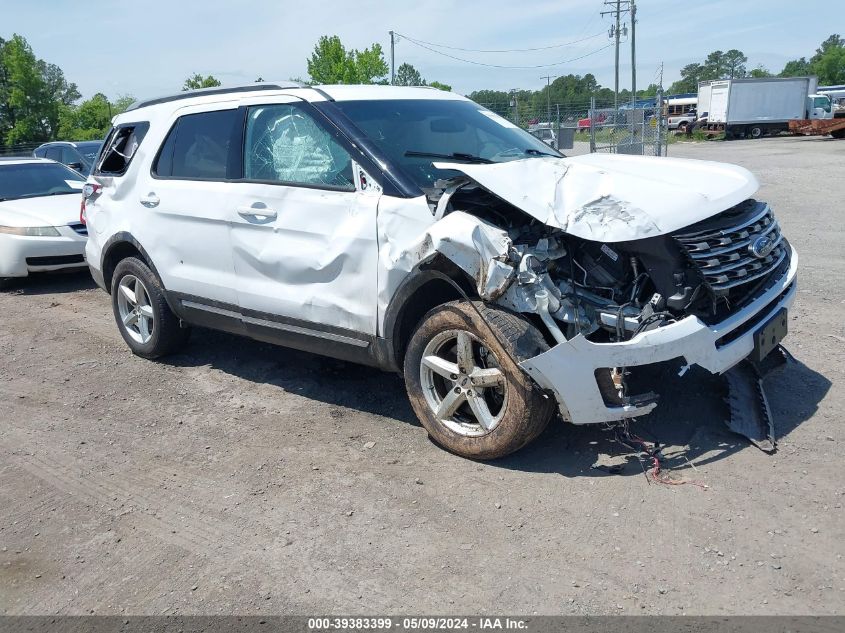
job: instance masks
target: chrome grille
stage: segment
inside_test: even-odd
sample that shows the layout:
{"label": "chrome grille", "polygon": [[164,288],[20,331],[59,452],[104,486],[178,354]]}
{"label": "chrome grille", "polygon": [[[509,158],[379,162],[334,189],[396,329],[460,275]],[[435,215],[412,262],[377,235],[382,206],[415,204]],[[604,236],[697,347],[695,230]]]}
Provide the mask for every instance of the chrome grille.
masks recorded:
{"label": "chrome grille", "polygon": [[[741,291],[744,284],[764,278],[778,268],[789,255],[788,243],[784,240],[777,222],[767,204],[751,201],[740,208],[731,210],[711,221],[699,224],[702,230],[673,235],[683,250],[700,273],[704,282],[717,297],[727,297]],[[754,251],[755,244],[761,245],[763,236],[770,241],[764,247],[769,251],[762,254]]]}
{"label": "chrome grille", "polygon": [[78,223],[72,223],[68,225],[72,229],[78,234],[83,236],[87,236],[88,234],[87,226],[80,222]]}

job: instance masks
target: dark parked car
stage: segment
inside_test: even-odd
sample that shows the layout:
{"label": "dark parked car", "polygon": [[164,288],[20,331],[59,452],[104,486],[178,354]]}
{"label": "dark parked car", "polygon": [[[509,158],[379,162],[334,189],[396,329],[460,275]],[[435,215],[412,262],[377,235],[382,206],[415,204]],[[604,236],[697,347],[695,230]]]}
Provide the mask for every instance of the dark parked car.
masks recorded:
{"label": "dark parked car", "polygon": [[50,142],[43,144],[34,150],[33,155],[40,158],[47,158],[64,164],[84,175],[89,174],[102,145],[102,141],[92,141],[74,142],[62,141]]}

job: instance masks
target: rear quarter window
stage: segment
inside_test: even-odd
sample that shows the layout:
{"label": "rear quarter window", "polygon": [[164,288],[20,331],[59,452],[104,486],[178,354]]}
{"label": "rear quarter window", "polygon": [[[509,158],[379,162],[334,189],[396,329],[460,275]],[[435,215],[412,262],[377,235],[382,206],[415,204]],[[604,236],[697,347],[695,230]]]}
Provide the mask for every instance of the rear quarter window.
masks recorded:
{"label": "rear quarter window", "polygon": [[133,123],[121,124],[112,129],[105,141],[96,168],[93,173],[97,175],[118,176],[123,175],[129,167],[149,128],[149,122],[137,122]]}
{"label": "rear quarter window", "polygon": [[169,179],[208,180],[226,180],[230,147],[236,123],[241,122],[241,117],[237,109],[228,109],[184,115],[177,119],[164,141],[153,167],[153,175],[158,178]]}

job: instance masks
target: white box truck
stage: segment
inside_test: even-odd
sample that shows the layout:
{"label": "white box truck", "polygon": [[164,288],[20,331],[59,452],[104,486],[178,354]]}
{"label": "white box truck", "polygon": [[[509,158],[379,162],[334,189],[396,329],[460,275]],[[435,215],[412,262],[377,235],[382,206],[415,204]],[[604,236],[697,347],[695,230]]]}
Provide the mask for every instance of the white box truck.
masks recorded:
{"label": "white box truck", "polygon": [[707,112],[706,130],[713,132],[725,131],[726,138],[749,136],[757,139],[766,134],[790,130],[790,121],[822,120],[833,119],[830,97],[816,93],[817,77],[797,77],[792,78],[747,78],[701,82],[699,86],[699,113]]}

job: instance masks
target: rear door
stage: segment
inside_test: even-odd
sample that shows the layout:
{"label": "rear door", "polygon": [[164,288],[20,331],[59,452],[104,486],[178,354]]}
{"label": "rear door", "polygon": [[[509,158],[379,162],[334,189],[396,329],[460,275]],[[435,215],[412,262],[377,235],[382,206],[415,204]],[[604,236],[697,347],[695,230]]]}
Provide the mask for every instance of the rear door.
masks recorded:
{"label": "rear door", "polygon": [[150,172],[139,174],[139,181],[133,191],[143,224],[138,230],[145,236],[141,243],[149,252],[167,289],[180,295],[191,304],[212,305],[227,312],[237,311],[237,298],[229,237],[229,225],[233,201],[231,184],[227,182],[230,142],[238,121],[238,110],[235,106],[222,105],[214,111],[195,107],[180,110],[172,118],[166,138],[153,162]]}
{"label": "rear door", "polygon": [[308,103],[293,95],[257,98],[245,106],[242,173],[240,181],[235,183],[231,201],[232,249],[239,299],[247,325],[257,330],[270,328],[363,346],[360,336],[376,334],[377,246],[376,219],[379,191],[367,183],[338,130]]}

